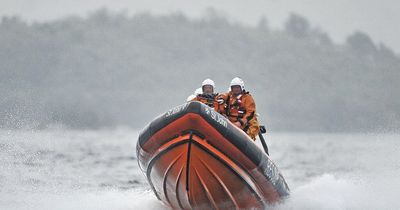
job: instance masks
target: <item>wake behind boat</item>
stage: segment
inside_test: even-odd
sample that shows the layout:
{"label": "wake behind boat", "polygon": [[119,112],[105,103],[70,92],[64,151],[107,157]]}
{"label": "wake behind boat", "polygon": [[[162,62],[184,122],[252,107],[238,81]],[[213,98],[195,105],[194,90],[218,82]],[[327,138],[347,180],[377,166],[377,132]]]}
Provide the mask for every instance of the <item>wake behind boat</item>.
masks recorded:
{"label": "wake behind boat", "polygon": [[206,105],[199,102],[189,102],[172,109],[154,120],[142,130],[137,146],[137,152],[139,167],[146,176],[149,183],[157,198],[173,209],[247,209],[251,208],[262,209],[272,204],[280,201],[289,194],[289,189],[282,175],[276,166],[262,150],[240,129],[234,125],[227,119]]}

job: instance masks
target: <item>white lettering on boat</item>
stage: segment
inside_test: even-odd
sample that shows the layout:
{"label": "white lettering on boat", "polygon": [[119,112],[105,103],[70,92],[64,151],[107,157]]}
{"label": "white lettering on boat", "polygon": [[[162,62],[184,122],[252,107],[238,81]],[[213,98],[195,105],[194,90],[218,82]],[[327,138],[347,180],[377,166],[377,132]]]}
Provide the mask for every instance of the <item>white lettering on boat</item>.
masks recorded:
{"label": "white lettering on boat", "polygon": [[165,117],[169,117],[183,111],[184,110],[185,110],[189,103],[185,103],[187,104],[183,104],[173,108],[170,110],[166,112]]}
{"label": "white lettering on boat", "polygon": [[210,116],[211,118],[212,119],[221,125],[225,127],[227,127],[227,119],[213,110],[213,109],[207,106],[206,108],[205,106],[205,110],[206,114]]}
{"label": "white lettering on boat", "polygon": [[264,171],[264,174],[269,178],[271,183],[275,186],[276,185],[278,180],[279,180],[279,173],[277,168],[272,162],[268,162],[267,165],[267,166]]}

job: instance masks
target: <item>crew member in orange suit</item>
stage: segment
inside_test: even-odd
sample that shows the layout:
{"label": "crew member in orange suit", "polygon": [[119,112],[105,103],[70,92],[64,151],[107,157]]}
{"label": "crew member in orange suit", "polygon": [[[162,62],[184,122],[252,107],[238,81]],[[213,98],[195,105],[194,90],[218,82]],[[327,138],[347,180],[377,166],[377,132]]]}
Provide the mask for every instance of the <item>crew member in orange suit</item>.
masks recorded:
{"label": "crew member in orange suit", "polygon": [[219,94],[215,93],[214,94],[215,88],[215,84],[213,80],[209,79],[205,79],[202,83],[201,89],[202,87],[202,92],[201,94],[197,94],[196,97],[191,101],[198,101],[203,103],[217,110],[218,104],[216,100],[217,95]]}
{"label": "crew member in orange suit", "polygon": [[245,90],[244,82],[241,78],[235,77],[230,84],[230,90],[228,93],[224,93],[217,96],[217,111],[224,115],[234,124],[245,132],[254,140],[255,140],[260,130],[259,122],[258,122],[256,114],[256,105],[254,100],[252,96],[249,92]]}

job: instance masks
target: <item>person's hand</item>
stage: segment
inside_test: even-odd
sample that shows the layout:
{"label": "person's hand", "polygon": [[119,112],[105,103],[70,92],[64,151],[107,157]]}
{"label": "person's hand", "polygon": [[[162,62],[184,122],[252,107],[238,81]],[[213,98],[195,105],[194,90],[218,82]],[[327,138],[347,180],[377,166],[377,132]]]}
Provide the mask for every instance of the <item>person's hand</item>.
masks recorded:
{"label": "person's hand", "polygon": [[235,125],[240,128],[241,126],[240,122],[236,121],[238,122],[234,122]]}

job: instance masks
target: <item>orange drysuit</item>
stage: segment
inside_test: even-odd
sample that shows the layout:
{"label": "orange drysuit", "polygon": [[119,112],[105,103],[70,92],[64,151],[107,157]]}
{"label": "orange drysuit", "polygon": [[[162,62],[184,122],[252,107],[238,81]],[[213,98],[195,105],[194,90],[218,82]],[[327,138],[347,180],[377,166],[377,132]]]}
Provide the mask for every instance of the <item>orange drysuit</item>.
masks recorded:
{"label": "orange drysuit", "polygon": [[[216,110],[220,113],[224,115],[232,122],[240,122],[241,126],[240,128],[245,131],[254,141],[260,130],[258,121],[256,115],[256,106],[253,97],[247,92],[243,92],[239,95],[235,95],[231,92],[227,93],[221,94],[217,97],[217,106]],[[221,103],[222,100],[225,103]]]}

